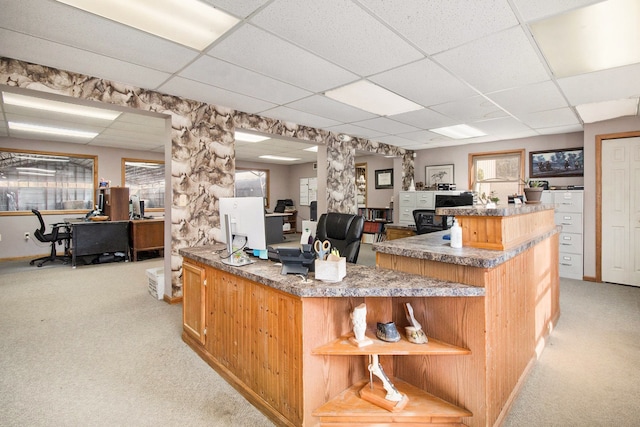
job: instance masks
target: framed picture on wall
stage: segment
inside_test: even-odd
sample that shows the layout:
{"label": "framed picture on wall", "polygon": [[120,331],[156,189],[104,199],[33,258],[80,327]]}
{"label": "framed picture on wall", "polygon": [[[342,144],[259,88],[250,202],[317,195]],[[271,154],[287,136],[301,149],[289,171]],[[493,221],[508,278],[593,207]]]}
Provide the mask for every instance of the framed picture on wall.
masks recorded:
{"label": "framed picture on wall", "polygon": [[393,169],[385,169],[383,170],[375,170],[375,189],[393,189]]}
{"label": "framed picture on wall", "polygon": [[583,176],[584,158],[583,147],[538,151],[533,151],[529,153],[529,176],[532,178],[558,177],[579,176]]}
{"label": "framed picture on wall", "polygon": [[454,164],[446,164],[444,165],[433,165],[425,167],[425,182],[427,188],[436,186],[440,183],[447,183],[451,184],[455,183],[454,170]]}

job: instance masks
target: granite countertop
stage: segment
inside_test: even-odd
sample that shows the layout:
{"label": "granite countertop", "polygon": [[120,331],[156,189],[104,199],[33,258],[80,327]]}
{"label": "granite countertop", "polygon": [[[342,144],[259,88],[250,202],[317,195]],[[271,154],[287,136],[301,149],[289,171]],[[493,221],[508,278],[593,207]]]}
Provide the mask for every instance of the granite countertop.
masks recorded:
{"label": "granite countertop", "polygon": [[436,208],[434,212],[438,215],[457,216],[511,216],[532,213],[547,210],[552,210],[556,208],[553,204],[524,204],[519,206],[513,205],[499,205],[495,208],[487,208],[481,205],[476,206],[444,207]]}
{"label": "granite countertop", "polygon": [[292,275],[282,275],[280,265],[271,261],[256,259],[255,263],[239,267],[231,266],[221,263],[218,253],[225,245],[215,245],[180,249],[179,252],[182,256],[215,268],[232,273],[244,278],[258,282],[284,292],[301,297],[431,297],[442,296],[463,297],[484,296],[486,292],[484,288],[446,281],[374,267],[358,265],[347,263],[347,275],[341,282],[332,283],[315,280],[313,273],[309,273],[309,280],[305,283],[300,276]]}
{"label": "granite countertop", "polygon": [[443,239],[443,236],[450,234],[450,230],[431,233],[376,243],[372,245],[373,250],[381,253],[408,257],[461,265],[485,268],[492,268],[505,262],[554,234],[558,233],[562,227],[558,226],[552,230],[542,234],[514,248],[504,251],[464,247],[457,249],[450,247],[450,241]]}

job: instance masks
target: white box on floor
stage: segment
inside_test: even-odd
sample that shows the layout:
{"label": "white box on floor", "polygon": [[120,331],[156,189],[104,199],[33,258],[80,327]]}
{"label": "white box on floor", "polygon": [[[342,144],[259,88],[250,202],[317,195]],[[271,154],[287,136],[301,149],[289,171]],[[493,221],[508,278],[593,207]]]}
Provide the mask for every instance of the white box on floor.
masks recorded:
{"label": "white box on floor", "polygon": [[164,293],[164,268],[156,268],[152,269],[147,269],[146,273],[148,277],[148,289],[150,294],[157,299],[163,299]]}

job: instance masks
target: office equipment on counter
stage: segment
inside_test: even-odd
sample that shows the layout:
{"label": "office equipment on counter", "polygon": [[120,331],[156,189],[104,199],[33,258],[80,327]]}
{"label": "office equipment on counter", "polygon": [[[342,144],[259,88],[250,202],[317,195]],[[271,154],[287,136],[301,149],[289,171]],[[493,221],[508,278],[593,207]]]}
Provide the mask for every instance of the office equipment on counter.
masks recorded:
{"label": "office equipment on counter", "polygon": [[288,274],[300,274],[306,276],[310,271],[314,271],[314,262],[316,259],[315,253],[311,250],[311,245],[303,245],[303,249],[282,247],[277,249],[280,262],[282,263],[281,274],[285,275]]}
{"label": "office equipment on counter", "polygon": [[[41,243],[50,243],[51,247],[51,253],[47,256],[38,258],[30,261],[30,265],[34,265],[38,261],[37,267],[41,267],[45,262],[52,262],[56,260],[63,260],[66,264],[70,259],[69,249],[70,247],[71,232],[68,225],[63,223],[56,223],[51,225],[52,228],[50,233],[45,233],[46,229],[46,226],[40,212],[36,209],[32,209],[32,213],[38,218],[40,227],[34,231],[34,235]],[[56,248],[56,243],[60,244],[64,243],[64,255],[62,256],[57,255]]]}
{"label": "office equipment on counter", "polygon": [[[246,197],[224,198],[219,198],[219,210],[224,242],[227,246],[229,256],[237,250],[241,250],[245,247],[257,250],[267,250],[267,245],[264,206],[264,198],[260,197]],[[242,240],[242,244],[235,245],[234,242]]]}

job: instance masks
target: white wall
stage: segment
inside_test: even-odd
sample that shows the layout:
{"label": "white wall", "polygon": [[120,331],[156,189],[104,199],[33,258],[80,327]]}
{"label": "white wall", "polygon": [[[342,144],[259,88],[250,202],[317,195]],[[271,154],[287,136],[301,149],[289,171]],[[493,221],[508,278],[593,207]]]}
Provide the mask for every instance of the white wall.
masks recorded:
{"label": "white wall", "polygon": [[[120,149],[104,147],[95,147],[79,144],[0,137],[0,148],[11,149],[30,150],[64,154],[89,154],[98,156],[98,176],[111,181],[112,186],[121,186],[121,158],[132,158],[164,161],[164,153],[153,153],[146,151]],[[0,260],[27,257],[34,257],[47,254],[51,246],[40,243],[33,236],[34,230],[40,226],[37,219],[30,211],[28,214],[20,215],[0,216],[0,234],[2,238],[0,242]],[[62,221],[66,215],[43,215],[46,225]],[[28,240],[24,239],[24,232],[29,232],[32,237]]]}

